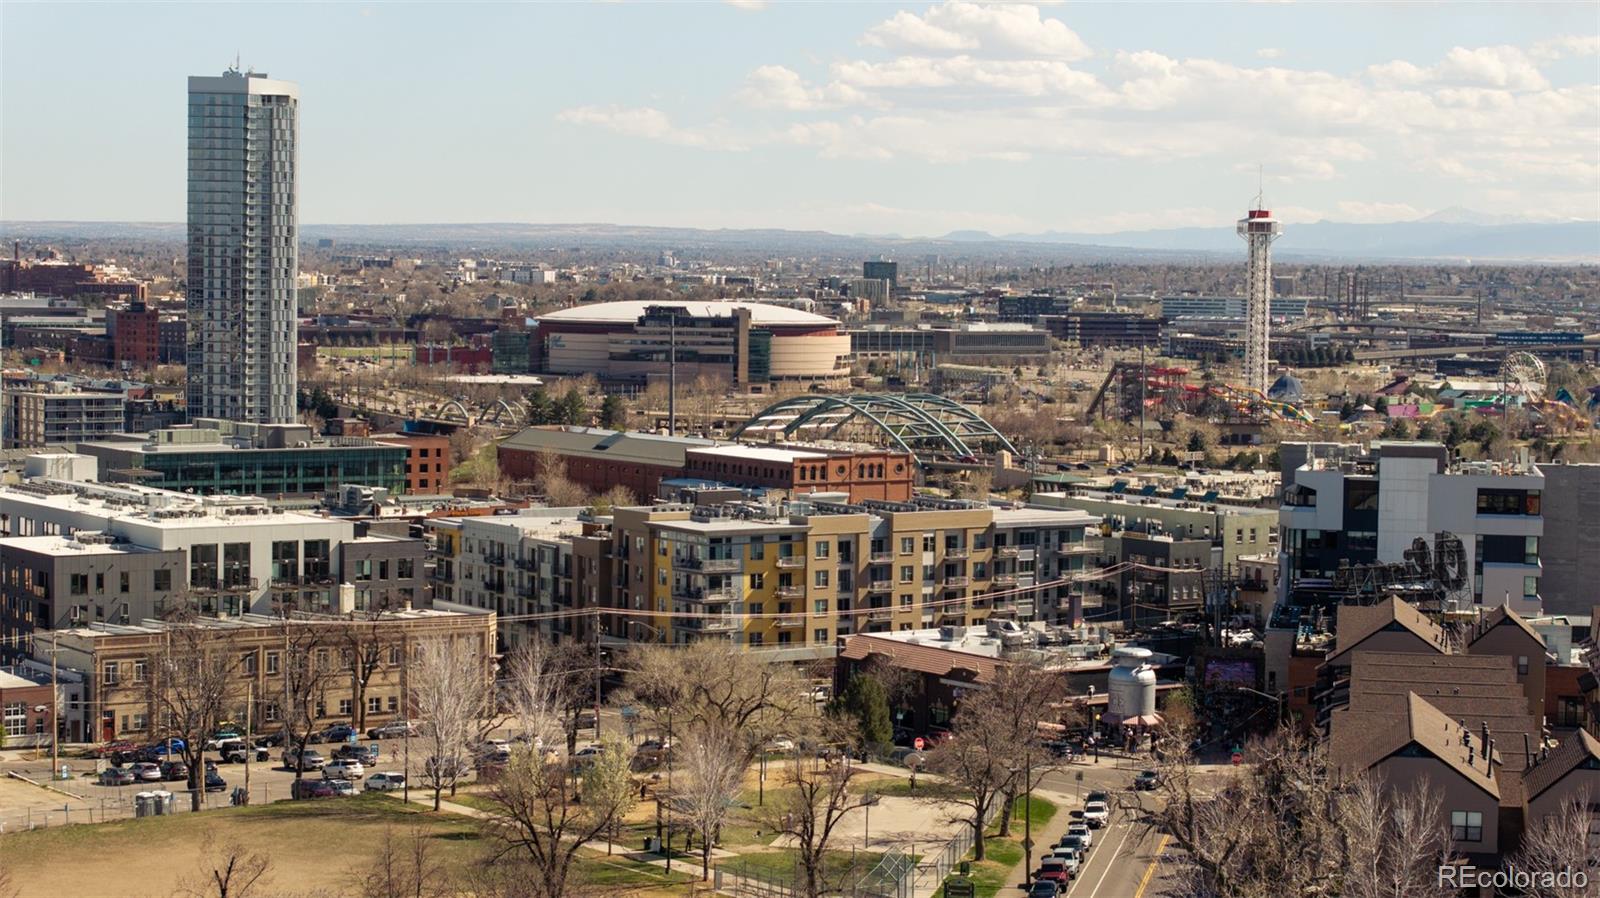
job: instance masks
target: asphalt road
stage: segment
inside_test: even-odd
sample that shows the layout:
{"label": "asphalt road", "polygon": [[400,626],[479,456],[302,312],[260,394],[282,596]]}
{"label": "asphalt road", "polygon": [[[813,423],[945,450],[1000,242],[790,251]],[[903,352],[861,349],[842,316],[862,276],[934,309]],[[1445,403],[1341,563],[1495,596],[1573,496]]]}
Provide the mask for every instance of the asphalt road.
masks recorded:
{"label": "asphalt road", "polygon": [[1119,805],[1118,796],[1130,792],[1133,776],[1144,766],[1137,761],[1102,756],[1100,763],[1075,763],[1041,777],[1041,787],[1066,794],[1080,794],[1097,790],[1112,793],[1112,815],[1107,825],[1097,831],[1088,861],[1080,870],[1065,893],[1068,898],[1152,898],[1160,893],[1161,866],[1157,861],[1164,850],[1170,850],[1162,836],[1146,827],[1135,812]]}

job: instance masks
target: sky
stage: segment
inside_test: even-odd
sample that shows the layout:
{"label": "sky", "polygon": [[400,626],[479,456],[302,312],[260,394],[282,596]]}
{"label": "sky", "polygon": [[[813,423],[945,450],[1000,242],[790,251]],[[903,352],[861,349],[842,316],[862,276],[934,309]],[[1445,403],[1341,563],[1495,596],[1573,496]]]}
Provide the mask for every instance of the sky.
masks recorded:
{"label": "sky", "polygon": [[1056,4],[775,2],[541,3],[0,3],[0,220],[182,221],[185,197],[185,77],[242,65],[299,83],[301,223],[584,222],[694,227],[820,229],[839,233],[935,236],[962,229],[1005,233],[1231,226],[1258,194],[1284,221],[1398,222],[1457,207],[1500,216],[1600,220],[1600,3],[1109,2]]}

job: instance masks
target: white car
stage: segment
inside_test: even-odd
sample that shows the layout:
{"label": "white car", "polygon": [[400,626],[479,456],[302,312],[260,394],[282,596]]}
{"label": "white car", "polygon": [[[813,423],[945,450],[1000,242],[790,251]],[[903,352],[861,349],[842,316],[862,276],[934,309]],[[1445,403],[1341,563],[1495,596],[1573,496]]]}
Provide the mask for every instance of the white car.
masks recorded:
{"label": "white car", "polygon": [[1064,862],[1069,872],[1076,875],[1080,868],[1081,864],[1080,854],[1076,849],[1067,847],[1058,847],[1052,851],[1050,857],[1061,858]]}
{"label": "white car", "polygon": [[322,770],[323,778],[331,780],[339,779],[346,780],[359,780],[365,772],[364,768],[360,762],[352,759],[338,759],[327,764]]}
{"label": "white car", "polygon": [[771,739],[765,746],[765,751],[772,753],[787,753],[795,751],[796,746],[792,739],[784,736],[778,736]]}
{"label": "white car", "polygon": [[1105,801],[1091,801],[1084,807],[1083,818],[1087,825],[1092,828],[1104,827],[1109,819],[1109,808]]}
{"label": "white car", "polygon": [[375,773],[368,777],[364,785],[364,791],[376,791],[380,792],[397,791],[404,788],[406,779],[404,774],[396,772],[381,772]]}
{"label": "white car", "polygon": [[1092,830],[1086,823],[1080,822],[1073,822],[1069,824],[1065,835],[1073,835],[1078,836],[1082,839],[1085,846],[1092,846],[1093,840],[1093,834]]}

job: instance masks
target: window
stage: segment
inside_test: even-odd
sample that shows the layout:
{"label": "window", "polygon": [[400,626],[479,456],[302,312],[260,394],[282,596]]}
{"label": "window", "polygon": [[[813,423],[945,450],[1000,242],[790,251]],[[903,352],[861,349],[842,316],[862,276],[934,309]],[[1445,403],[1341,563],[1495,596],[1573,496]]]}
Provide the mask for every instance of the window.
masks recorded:
{"label": "window", "polygon": [[104,663],[103,670],[102,681],[103,685],[112,686],[118,685],[120,679],[118,662],[113,661]]}
{"label": "window", "polygon": [[130,592],[130,573],[126,571],[119,572],[119,592],[123,594]]}
{"label": "window", "polygon": [[86,595],[88,591],[88,578],[87,574],[71,574],[69,578],[69,586],[70,594],[76,596]]}
{"label": "window", "polygon": [[828,631],[825,629],[814,629],[813,639],[814,643],[822,644],[828,641]]}
{"label": "window", "polygon": [[1528,656],[1518,656],[1516,665],[1517,669],[1518,676],[1526,676],[1529,672],[1529,660]]}
{"label": "window", "polygon": [[908,536],[900,538],[900,554],[911,554],[914,550],[915,543],[913,537]]}
{"label": "window", "polygon": [[144,659],[136,659],[132,665],[132,681],[135,683],[144,683],[146,679],[147,663]]}
{"label": "window", "polygon": [[273,651],[268,651],[265,656],[266,660],[266,674],[273,675],[279,673],[280,663],[280,656],[279,652]]}
{"label": "window", "polygon": [[1523,597],[1526,599],[1532,599],[1537,597],[1538,591],[1538,578],[1535,576],[1525,576],[1523,579]]}
{"label": "window", "polygon": [[1451,815],[1451,825],[1452,839],[1456,841],[1473,842],[1478,842],[1482,840],[1482,816],[1481,812],[1453,811]]}
{"label": "window", "polygon": [[242,653],[240,666],[241,673],[247,676],[257,674],[258,657],[255,651]]}
{"label": "window", "polygon": [[1477,513],[1481,515],[1525,515],[1536,516],[1541,514],[1541,490],[1493,489],[1479,489],[1477,493]]}
{"label": "window", "polygon": [[132,732],[147,732],[149,720],[147,713],[132,713],[131,718]]}
{"label": "window", "polygon": [[263,720],[267,722],[276,722],[279,718],[279,707],[274,703],[267,703],[263,709]]}
{"label": "window", "polygon": [[3,727],[4,734],[9,737],[18,737],[25,734],[27,721],[26,704],[22,702],[12,702],[5,705],[3,709],[3,717],[0,717],[0,723]]}
{"label": "window", "polygon": [[1377,511],[1379,507],[1379,486],[1377,481],[1353,478],[1346,480],[1345,487],[1346,511]]}
{"label": "window", "polygon": [[831,543],[824,541],[820,541],[815,544],[815,558],[820,559],[826,559],[830,557]]}
{"label": "window", "polygon": [[828,600],[824,599],[814,600],[814,613],[821,614],[825,614],[828,610]]}
{"label": "window", "polygon": [[819,588],[828,588],[830,581],[828,570],[817,570],[814,575],[814,585]]}
{"label": "window", "polygon": [[387,709],[389,713],[396,713],[398,710],[398,698],[392,695],[387,697]]}
{"label": "window", "polygon": [[397,560],[396,567],[396,575],[398,579],[415,579],[415,559],[407,558],[402,558]]}
{"label": "window", "polygon": [[367,703],[368,709],[368,713],[373,714],[377,714],[382,713],[383,705],[383,697],[373,696],[368,698]]}
{"label": "window", "polygon": [[922,541],[923,551],[930,554],[936,550],[936,541],[933,534],[925,534]]}
{"label": "window", "polygon": [[903,583],[909,583],[913,581],[914,577],[914,566],[908,565],[902,565],[900,568],[900,574],[899,581]]}
{"label": "window", "polygon": [[159,592],[169,592],[172,588],[172,572],[168,569],[158,569],[153,572],[153,590]]}
{"label": "window", "polygon": [[764,573],[757,573],[749,574],[749,590],[759,590],[764,588]]}

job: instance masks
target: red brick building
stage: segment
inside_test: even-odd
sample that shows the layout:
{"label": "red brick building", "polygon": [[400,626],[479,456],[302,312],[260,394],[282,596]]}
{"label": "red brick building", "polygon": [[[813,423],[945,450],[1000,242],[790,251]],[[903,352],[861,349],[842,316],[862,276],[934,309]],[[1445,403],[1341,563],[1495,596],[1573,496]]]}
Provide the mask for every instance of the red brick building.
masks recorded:
{"label": "red brick building", "polygon": [[451,457],[448,437],[434,434],[388,433],[375,435],[376,441],[393,445],[405,445],[409,450],[406,467],[407,494],[424,494],[448,494],[450,490]]}
{"label": "red brick building", "polygon": [[141,366],[152,366],[161,362],[161,346],[160,313],[142,302],[135,302],[126,308],[109,310],[107,314],[107,330],[112,339],[112,360],[119,363],[128,363]]}
{"label": "red brick building", "polygon": [[53,706],[49,681],[30,671],[0,669],[0,729],[4,745],[11,748],[47,743]]}
{"label": "red brick building", "polygon": [[866,500],[907,501],[913,495],[915,463],[909,453],[882,451],[837,451],[813,447],[795,449],[741,444],[729,444],[687,450],[684,476],[743,486],[783,489],[798,494],[817,492],[847,492],[852,503]]}
{"label": "red brick building", "polygon": [[656,496],[662,480],[684,476],[688,449],[712,446],[712,440],[612,431],[598,428],[541,426],[528,428],[500,442],[497,452],[500,470],[506,478],[528,484],[540,477],[540,455],[553,453],[565,462],[567,479],[592,492],[603,492],[617,485],[625,486],[638,500],[645,501]]}

